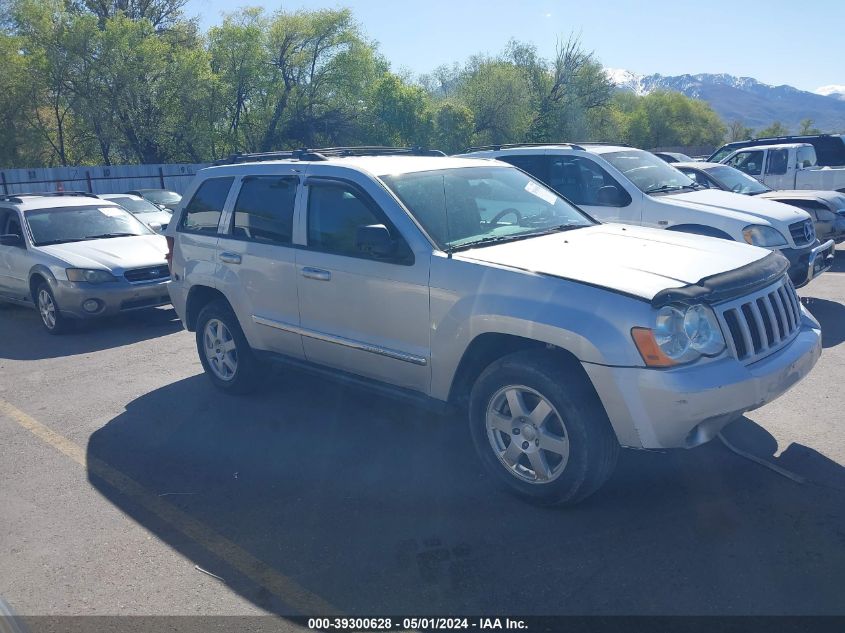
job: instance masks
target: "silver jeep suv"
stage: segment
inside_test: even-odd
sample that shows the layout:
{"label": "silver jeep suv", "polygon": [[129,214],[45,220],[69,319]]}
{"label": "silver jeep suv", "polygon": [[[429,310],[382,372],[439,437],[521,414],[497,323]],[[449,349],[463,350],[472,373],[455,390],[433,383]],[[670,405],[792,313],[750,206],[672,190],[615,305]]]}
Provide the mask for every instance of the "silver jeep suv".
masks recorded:
{"label": "silver jeep suv", "polygon": [[643,448],[693,447],[709,440],[727,423],[781,395],[810,371],[821,354],[820,327],[798,301],[782,256],[757,247],[699,236],[631,226],[599,224],[519,169],[498,161],[422,155],[410,150],[318,150],[235,157],[231,163],[200,170],[167,230],[172,260],[171,301],[187,329],[195,332],[199,357],[211,381],[226,392],[245,392],[260,384],[267,360],[352,381],[408,400],[466,411],[481,463],[512,491],[541,504],[573,503],[596,491],[612,472],[620,446]]}

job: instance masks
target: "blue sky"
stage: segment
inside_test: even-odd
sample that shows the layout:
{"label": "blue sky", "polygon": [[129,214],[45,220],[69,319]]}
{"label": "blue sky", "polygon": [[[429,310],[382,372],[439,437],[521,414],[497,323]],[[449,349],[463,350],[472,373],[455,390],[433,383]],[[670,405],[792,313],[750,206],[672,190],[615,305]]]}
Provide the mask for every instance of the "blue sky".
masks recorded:
{"label": "blue sky", "polygon": [[706,72],[719,72],[752,77],[769,84],[789,84],[809,91],[826,84],[845,84],[845,0],[502,0],[392,0],[303,1],[283,2],[276,0],[189,0],[185,13],[199,17],[204,29],[220,21],[222,13],[244,6],[263,6],[269,10],[344,6],[352,9],[367,35],[380,43],[380,49],[396,70],[404,68],[418,74],[442,64],[460,61],[477,52],[498,53],[511,37],[535,43],[544,55],[552,54],[557,39],[579,31],[584,46],[593,51],[605,66],[647,74],[657,72],[669,75]]}

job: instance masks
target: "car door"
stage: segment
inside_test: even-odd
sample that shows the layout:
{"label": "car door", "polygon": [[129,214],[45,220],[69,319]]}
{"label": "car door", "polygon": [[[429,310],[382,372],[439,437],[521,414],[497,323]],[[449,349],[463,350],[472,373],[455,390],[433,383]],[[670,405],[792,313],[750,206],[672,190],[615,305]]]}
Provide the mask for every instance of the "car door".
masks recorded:
{"label": "car door", "polygon": [[[306,200],[302,236],[305,246],[297,251],[297,267],[302,340],[306,358],[310,361],[427,394],[430,387],[430,358],[429,276],[430,258],[413,253],[406,240],[373,197],[379,193],[371,180],[358,177],[359,182],[334,176],[330,170],[312,164],[305,185]],[[379,259],[363,252],[356,247],[356,236],[359,226],[384,225],[396,245],[393,257]]]}
{"label": "car door", "polygon": [[292,239],[297,196],[300,190],[298,170],[291,166],[280,166],[273,174],[242,177],[236,185],[236,193],[223,218],[218,243],[219,267],[217,271],[218,286],[236,308],[242,328],[252,347],[302,359],[304,355],[299,328],[299,310],[297,288],[296,254]]}
{"label": "car door", "polygon": [[758,180],[764,180],[767,185],[774,190],[780,190],[792,188],[794,181],[794,177],[789,171],[789,149],[771,149],[766,152],[765,172],[763,176],[756,176]]}
{"label": "car door", "polygon": [[15,300],[20,301],[29,300],[28,275],[30,267],[28,246],[25,241],[21,218],[16,209],[0,209],[0,234],[15,234],[21,237],[21,244],[17,246],[0,244],[0,295]]}

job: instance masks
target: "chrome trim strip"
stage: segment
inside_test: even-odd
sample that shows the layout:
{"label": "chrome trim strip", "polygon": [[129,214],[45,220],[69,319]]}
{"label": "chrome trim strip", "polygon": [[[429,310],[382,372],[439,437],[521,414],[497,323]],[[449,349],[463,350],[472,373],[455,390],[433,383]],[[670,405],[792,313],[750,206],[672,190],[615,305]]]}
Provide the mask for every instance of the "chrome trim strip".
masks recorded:
{"label": "chrome trim strip", "polygon": [[400,351],[376,346],[353,340],[308,329],[263,317],[252,315],[252,320],[258,324],[296,334],[317,340],[336,344],[346,347],[375,354],[421,366],[427,366],[426,358]]}

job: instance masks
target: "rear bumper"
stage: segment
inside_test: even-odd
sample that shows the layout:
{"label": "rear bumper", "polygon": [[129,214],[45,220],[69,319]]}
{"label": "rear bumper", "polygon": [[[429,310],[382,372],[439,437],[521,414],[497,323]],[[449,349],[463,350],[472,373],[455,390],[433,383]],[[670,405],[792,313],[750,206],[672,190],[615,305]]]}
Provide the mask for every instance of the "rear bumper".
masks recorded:
{"label": "rear bumper", "polygon": [[[152,282],[133,284],[126,281],[122,281],[94,284],[81,282],[57,281],[53,289],[55,297],[62,314],[76,319],[90,319],[169,304],[170,300],[168,291],[169,279]],[[86,310],[83,305],[92,300],[97,302],[97,310]]]}
{"label": "rear bumper", "polygon": [[626,446],[644,448],[689,448],[710,440],[727,424],[747,412],[763,406],[780,396],[810,372],[821,354],[821,333],[819,325],[809,314],[802,310],[802,326],[797,336],[788,346],[757,362],[746,366],[728,355],[717,360],[668,370],[612,367],[583,363],[604,405],[620,443]]}
{"label": "rear bumper", "polygon": [[822,244],[817,244],[800,249],[783,249],[779,252],[788,258],[790,265],[788,274],[795,287],[801,287],[830,268],[833,263],[835,251],[835,240],[829,240]]}

